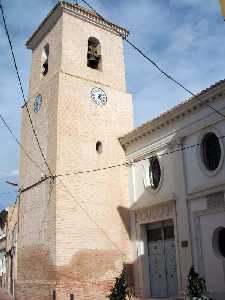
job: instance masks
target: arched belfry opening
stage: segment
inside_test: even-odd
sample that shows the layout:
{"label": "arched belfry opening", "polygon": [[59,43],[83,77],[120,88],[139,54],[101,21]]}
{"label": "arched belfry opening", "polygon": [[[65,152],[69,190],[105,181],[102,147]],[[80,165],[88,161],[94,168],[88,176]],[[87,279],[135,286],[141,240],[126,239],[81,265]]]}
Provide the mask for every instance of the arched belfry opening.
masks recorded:
{"label": "arched belfry opening", "polygon": [[44,48],[42,49],[41,64],[41,75],[43,76],[47,75],[49,67],[48,64],[49,64],[48,60],[49,56],[49,44],[46,44]]}
{"label": "arched belfry opening", "polygon": [[87,61],[87,66],[93,69],[101,70],[101,46],[99,40],[94,37],[90,37],[88,40],[88,44]]}

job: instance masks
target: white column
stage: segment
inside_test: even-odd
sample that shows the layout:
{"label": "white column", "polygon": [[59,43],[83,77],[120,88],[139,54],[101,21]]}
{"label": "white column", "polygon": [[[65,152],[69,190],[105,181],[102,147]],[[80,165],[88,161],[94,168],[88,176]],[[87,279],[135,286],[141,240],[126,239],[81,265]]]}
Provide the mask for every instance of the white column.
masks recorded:
{"label": "white column", "polygon": [[[187,286],[187,278],[190,268],[192,264],[191,243],[190,238],[190,230],[188,213],[187,198],[187,186],[185,174],[184,156],[184,152],[183,150],[177,151],[172,155],[173,163],[174,187],[174,191],[176,199],[177,226],[177,237],[179,245],[178,248],[179,253],[180,273],[178,276],[180,275],[181,291],[183,293]],[[182,149],[183,147],[183,139],[179,137],[174,143],[171,150]]]}

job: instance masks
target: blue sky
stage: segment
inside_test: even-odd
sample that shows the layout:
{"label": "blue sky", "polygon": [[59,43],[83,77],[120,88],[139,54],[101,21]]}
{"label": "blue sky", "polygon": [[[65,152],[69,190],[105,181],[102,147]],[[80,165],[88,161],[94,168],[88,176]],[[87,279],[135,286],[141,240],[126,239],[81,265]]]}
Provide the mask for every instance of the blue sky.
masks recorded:
{"label": "blue sky", "polygon": [[[194,92],[198,92],[219,80],[225,78],[225,23],[220,13],[219,0],[94,0],[89,0],[90,4],[96,8],[102,15],[114,22],[126,27],[130,30],[130,39],[166,70],[181,81]],[[125,45],[126,76],[128,90],[133,94],[135,126],[139,125],[179,102],[189,97],[186,93],[165,78],[129,46]],[[49,0],[2,0],[5,11],[7,21],[24,87],[27,94],[31,54],[24,45],[27,39],[57,1]],[[0,16],[0,112],[6,119],[19,138],[20,135],[20,118],[22,99],[12,62],[8,44]],[[0,124],[1,149],[0,154],[0,193],[7,192],[14,189],[4,183],[5,180],[18,181],[18,171],[19,149],[4,127]],[[16,195],[12,193],[4,196],[0,194],[0,209],[13,202]]]}

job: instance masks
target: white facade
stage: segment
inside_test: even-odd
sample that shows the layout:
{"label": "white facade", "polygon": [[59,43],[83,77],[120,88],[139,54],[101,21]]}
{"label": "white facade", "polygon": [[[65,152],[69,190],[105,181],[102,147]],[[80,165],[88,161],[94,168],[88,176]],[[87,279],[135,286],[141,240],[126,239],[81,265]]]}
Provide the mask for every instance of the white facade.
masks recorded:
{"label": "white facade", "polygon": [[[225,133],[225,118],[210,109],[207,105],[208,103],[219,111],[225,113],[225,82],[222,81],[202,92],[198,98],[190,99],[133,131],[120,139],[127,156],[127,160],[130,164],[130,202],[132,214],[132,237],[134,254],[136,287],[141,295],[147,297],[166,297],[184,295],[187,283],[187,277],[190,267],[194,264],[196,271],[205,279],[209,294],[216,300],[225,300],[225,257],[224,253],[225,209],[224,193],[225,189],[225,165],[224,161]],[[213,170],[204,162],[203,141],[207,133],[213,133],[218,137],[220,153],[217,165]],[[161,173],[160,180],[154,188],[149,172],[150,157],[158,157]]]}

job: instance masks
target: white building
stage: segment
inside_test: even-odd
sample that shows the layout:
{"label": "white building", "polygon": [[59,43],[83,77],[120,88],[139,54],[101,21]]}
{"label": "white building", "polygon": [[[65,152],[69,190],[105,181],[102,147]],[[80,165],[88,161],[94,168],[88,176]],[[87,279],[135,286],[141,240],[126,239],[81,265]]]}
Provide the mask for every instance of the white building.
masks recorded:
{"label": "white building", "polygon": [[178,105],[149,122],[148,122],[119,139],[127,155],[127,160],[131,162],[130,171],[130,197],[132,216],[132,226],[136,284],[140,294],[146,297],[166,297],[183,295],[187,284],[187,277],[190,267],[194,264],[195,268],[206,281],[208,291],[215,300],[225,300],[225,203],[224,199],[225,183],[225,174],[224,153],[225,119],[206,105],[211,105],[219,111],[225,113],[225,81],[222,81],[202,92],[198,96]]}

